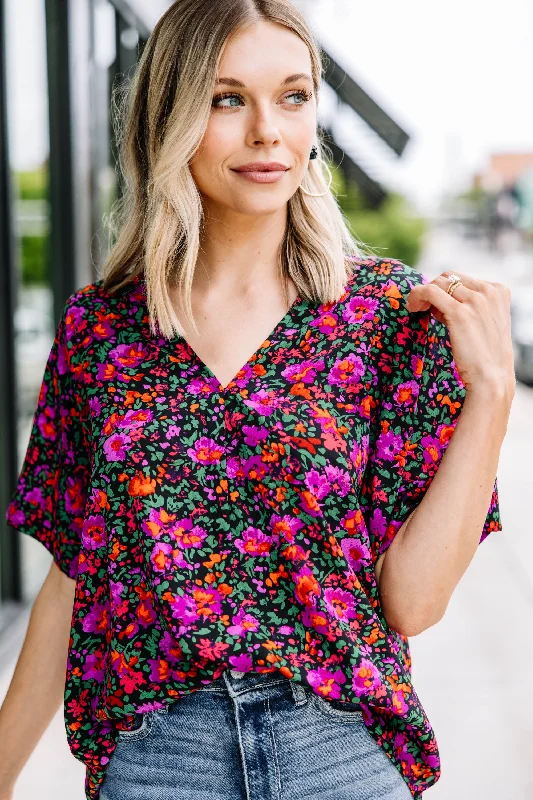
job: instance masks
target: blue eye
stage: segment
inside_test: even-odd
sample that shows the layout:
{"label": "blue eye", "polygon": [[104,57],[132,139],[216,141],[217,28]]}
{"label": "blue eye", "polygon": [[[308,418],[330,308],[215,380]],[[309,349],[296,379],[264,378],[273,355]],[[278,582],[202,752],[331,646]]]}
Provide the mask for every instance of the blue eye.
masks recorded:
{"label": "blue eye", "polygon": [[[237,94],[233,94],[228,93],[224,94],[218,95],[213,99],[213,101],[212,105],[215,107],[222,107],[220,106],[216,106],[216,103],[220,101],[225,99],[240,98],[241,96]],[[227,108],[232,106],[225,106]]]}
{"label": "blue eye", "polygon": [[[227,99],[232,100],[230,99],[236,98],[239,100],[243,100],[242,96],[237,93],[223,93],[215,96],[212,102],[212,107],[217,108],[234,108],[239,106],[237,105],[225,105],[227,106],[216,105],[221,101]],[[286,99],[296,96],[302,98],[304,102],[292,104],[290,105],[302,106],[310,100],[313,94],[303,89],[301,90],[295,91],[286,96]]]}

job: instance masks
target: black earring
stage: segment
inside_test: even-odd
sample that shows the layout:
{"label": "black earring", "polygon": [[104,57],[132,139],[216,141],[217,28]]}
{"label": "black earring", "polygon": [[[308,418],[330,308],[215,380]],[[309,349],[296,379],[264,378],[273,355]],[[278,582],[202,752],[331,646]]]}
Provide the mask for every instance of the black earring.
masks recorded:
{"label": "black earring", "polygon": [[318,151],[316,145],[313,145],[309,158],[312,160],[312,159],[316,159],[318,156]]}

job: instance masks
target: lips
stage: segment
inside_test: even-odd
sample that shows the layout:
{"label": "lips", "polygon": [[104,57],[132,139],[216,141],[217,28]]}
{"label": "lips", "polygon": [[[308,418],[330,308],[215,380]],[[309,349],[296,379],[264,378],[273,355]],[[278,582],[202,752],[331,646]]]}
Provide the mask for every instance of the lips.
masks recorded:
{"label": "lips", "polygon": [[286,171],[289,167],[279,162],[254,162],[233,169],[234,171],[243,172],[271,172]]}

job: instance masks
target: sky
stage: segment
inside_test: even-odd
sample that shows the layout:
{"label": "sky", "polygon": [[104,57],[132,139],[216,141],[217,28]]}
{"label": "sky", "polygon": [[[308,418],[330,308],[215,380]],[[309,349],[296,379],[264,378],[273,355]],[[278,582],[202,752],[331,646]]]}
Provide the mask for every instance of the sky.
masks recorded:
{"label": "sky", "polygon": [[[319,42],[412,137],[399,160],[350,109],[338,109],[335,94],[324,84],[318,109],[324,120],[335,119],[335,134],[341,147],[360,161],[372,176],[406,195],[420,212],[436,210],[441,196],[468,187],[474,172],[485,167],[491,151],[533,151],[532,55],[533,51],[533,2],[526,0],[487,3],[480,0],[449,0],[445,5],[419,0],[364,2],[357,0],[293,0],[306,15]],[[10,111],[11,157],[14,168],[30,168],[41,162],[48,152],[43,0],[8,0],[8,94]]]}

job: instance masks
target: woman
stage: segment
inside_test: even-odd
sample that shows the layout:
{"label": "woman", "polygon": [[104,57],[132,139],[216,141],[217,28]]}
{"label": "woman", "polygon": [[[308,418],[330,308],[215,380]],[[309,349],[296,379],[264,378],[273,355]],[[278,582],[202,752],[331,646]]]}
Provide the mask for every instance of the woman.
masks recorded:
{"label": "woman", "polygon": [[[322,67],[318,48],[300,13],[285,0],[178,0],[162,17],[146,46],[130,92],[121,152],[126,185],[118,236],[101,279],[69,297],[50,354],[26,459],[6,518],[12,526],[40,540],[53,553],[62,582],[75,586],[71,621],[65,692],[65,723],[70,749],[87,766],[86,797],[104,800],[165,800],[323,797],[339,800],[418,798],[441,775],[436,738],[410,680],[409,638],[437,622],[481,540],[501,528],[495,471],[514,392],[508,287],[464,275],[429,279],[400,261],[364,254],[350,234],[321,166],[316,107]],[[9,694],[0,721],[9,762],[5,784],[11,788],[30,746],[21,753],[22,729]]]}

